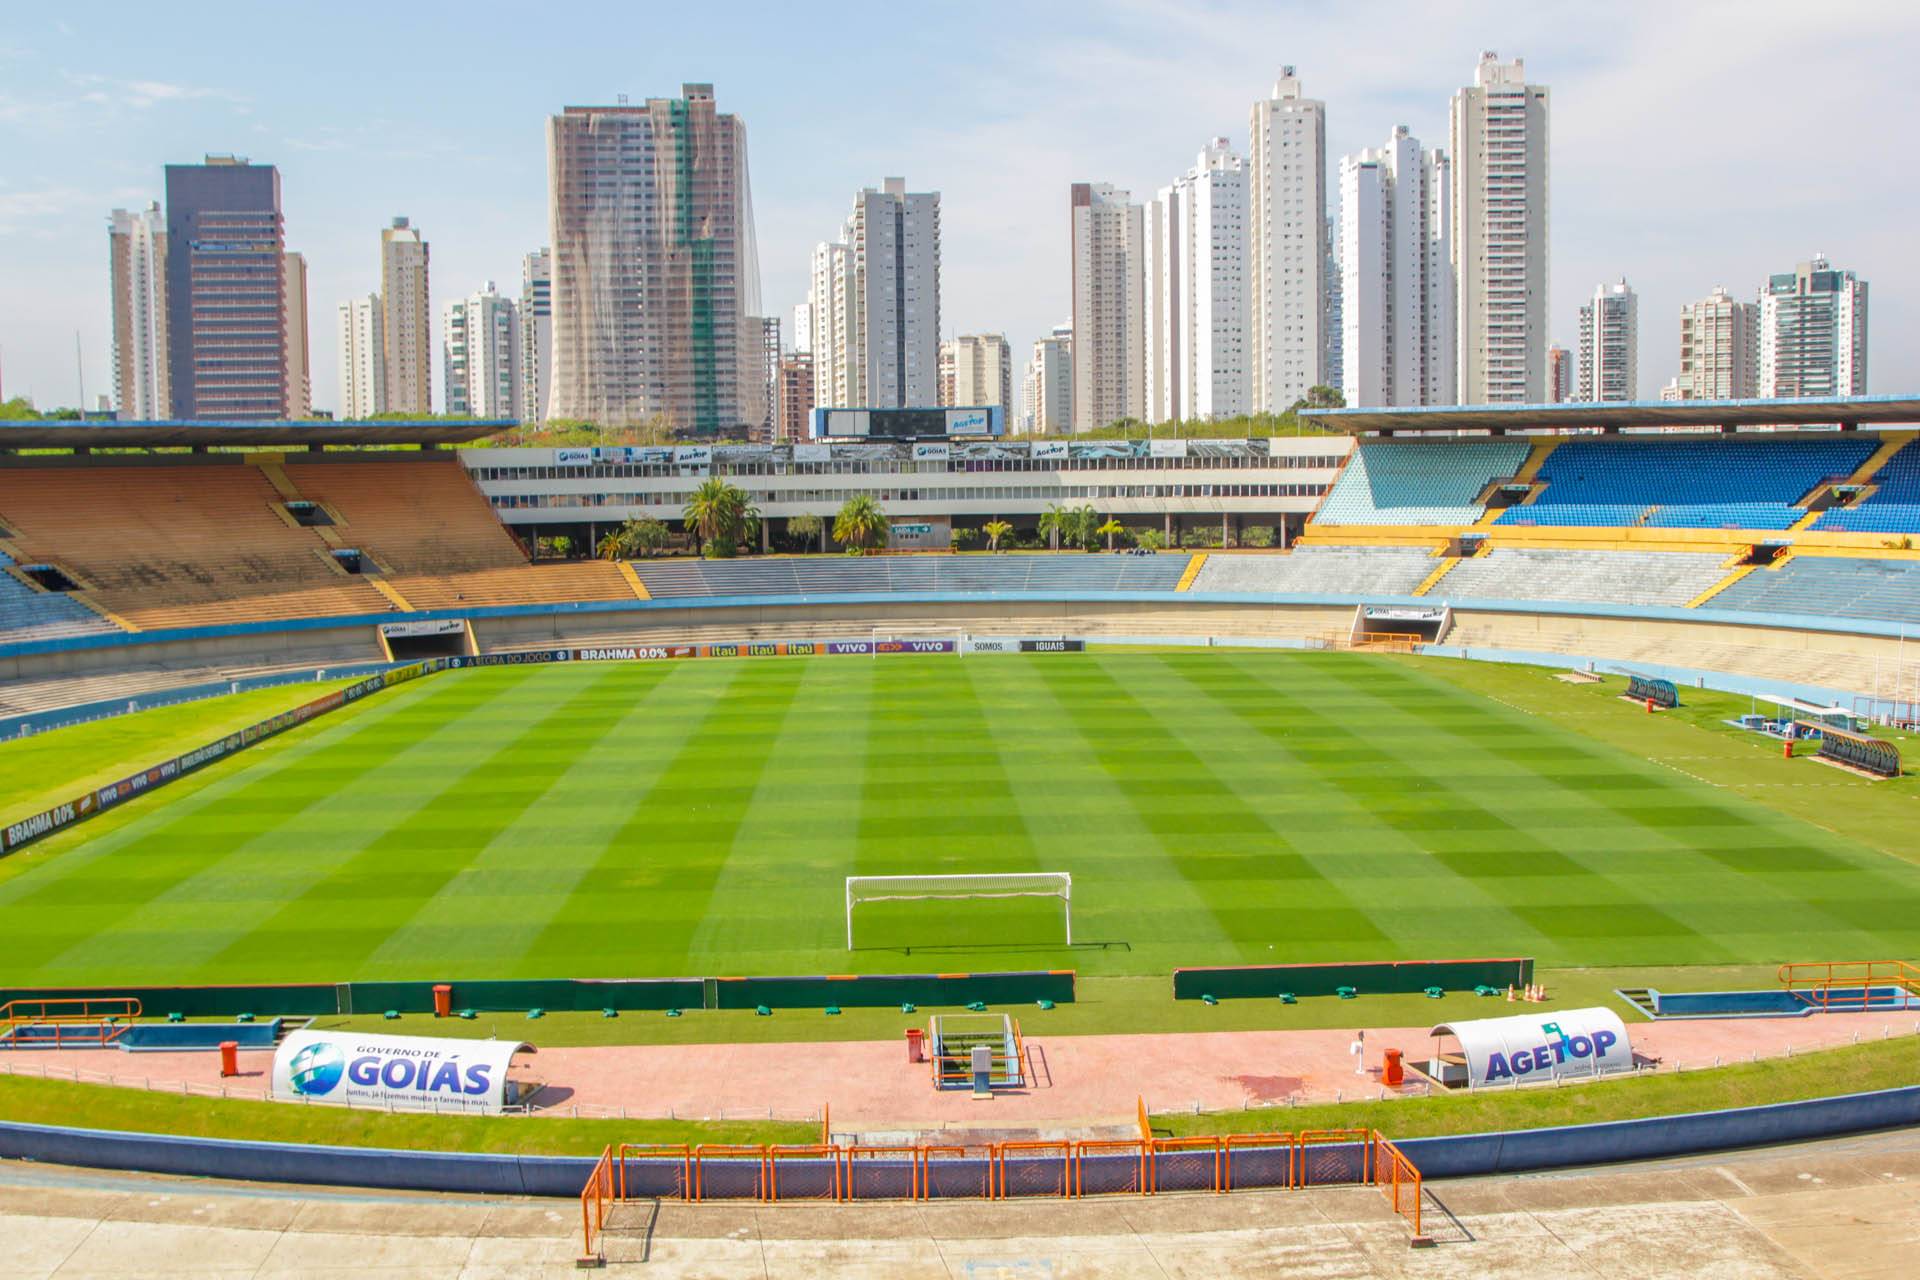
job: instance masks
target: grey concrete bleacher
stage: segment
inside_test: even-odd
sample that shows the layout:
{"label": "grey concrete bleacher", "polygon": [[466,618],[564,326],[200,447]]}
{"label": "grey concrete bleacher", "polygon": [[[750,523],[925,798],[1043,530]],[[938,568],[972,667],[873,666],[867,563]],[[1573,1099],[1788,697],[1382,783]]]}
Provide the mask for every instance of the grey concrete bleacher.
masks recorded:
{"label": "grey concrete bleacher", "polygon": [[1149,556],[1097,553],[1058,555],[936,555],[705,560],[635,561],[634,568],[652,598],[660,599],[756,595],[839,595],[890,592],[949,592],[1174,591],[1192,557],[1182,552]]}
{"label": "grey concrete bleacher", "polygon": [[1196,592],[1408,595],[1440,564],[1427,549],[1390,547],[1307,547],[1280,554],[1217,554],[1209,557],[1190,588]]}
{"label": "grey concrete bleacher", "polygon": [[1710,608],[1756,612],[1857,618],[1920,624],[1920,561],[1797,556],[1776,569],[1761,569],[1747,575],[1707,602]]}
{"label": "grey concrete bleacher", "polygon": [[1456,601],[1470,599],[1608,603],[1653,606],[1683,606],[1727,575],[1725,554],[1514,549],[1493,549],[1457,564],[1429,593],[1438,600]]}
{"label": "grey concrete bleacher", "polygon": [[0,553],[0,644],[50,640],[84,635],[117,632],[119,628],[62,593],[38,591],[4,570],[16,562],[4,553]]}

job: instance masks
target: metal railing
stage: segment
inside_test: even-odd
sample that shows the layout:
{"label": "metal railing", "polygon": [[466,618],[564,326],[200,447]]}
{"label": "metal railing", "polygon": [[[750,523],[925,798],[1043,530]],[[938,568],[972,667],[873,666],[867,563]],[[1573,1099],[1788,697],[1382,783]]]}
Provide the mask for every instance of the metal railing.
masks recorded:
{"label": "metal railing", "polygon": [[1875,1004],[1874,988],[1894,988],[1904,997],[1920,997],[1920,967],[1900,960],[1862,960],[1857,961],[1797,962],[1780,965],[1777,979],[1789,992],[1822,1011],[1854,1009],[1866,1010],[1878,1007],[1905,1007],[1904,1001],[1883,1000]]}

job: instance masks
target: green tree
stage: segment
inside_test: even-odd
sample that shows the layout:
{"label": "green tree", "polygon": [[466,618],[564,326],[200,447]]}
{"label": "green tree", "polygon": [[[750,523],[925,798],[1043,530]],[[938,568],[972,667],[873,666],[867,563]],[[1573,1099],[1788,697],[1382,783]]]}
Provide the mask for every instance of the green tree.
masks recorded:
{"label": "green tree", "polygon": [[1116,536],[1125,535],[1127,531],[1126,526],[1111,516],[1094,531],[1105,537],[1107,550],[1111,552],[1114,548],[1114,543]]}
{"label": "green tree", "polygon": [[670,532],[664,523],[651,517],[642,517],[625,521],[619,528],[603,535],[596,549],[597,555],[603,559],[631,559],[654,555],[668,543]]}
{"label": "green tree", "polygon": [[1138,531],[1134,536],[1135,543],[1143,548],[1156,551],[1165,547],[1165,539],[1162,531],[1150,527]]}
{"label": "green tree", "polygon": [[803,550],[813,550],[818,548],[824,521],[816,514],[802,514],[788,519],[786,526],[786,531],[790,539],[797,541]]}
{"label": "green tree", "polygon": [[759,514],[744,491],[718,477],[708,477],[693,493],[683,512],[684,527],[700,544],[702,554],[708,558],[729,558],[736,554],[739,546],[756,528]]}
{"label": "green tree", "polygon": [[997,518],[982,524],[981,531],[988,540],[988,550],[997,552],[1000,548],[1001,539],[1013,532],[1013,526],[1008,522]]}
{"label": "green tree", "polygon": [[1069,507],[1053,503],[1039,518],[1036,529],[1056,549],[1070,549],[1093,550],[1098,548],[1099,516],[1092,506]]}
{"label": "green tree", "polygon": [[1050,504],[1036,521],[1036,531],[1052,549],[1059,550],[1069,541],[1068,533],[1073,517],[1070,509],[1058,504]]}
{"label": "green tree", "polygon": [[0,420],[37,420],[42,417],[32,402],[24,397],[15,397],[0,403]]}
{"label": "green tree", "polygon": [[886,544],[890,523],[878,501],[868,494],[857,494],[846,501],[835,519],[832,532],[834,540],[855,554],[882,547]]}
{"label": "green tree", "polygon": [[951,531],[950,539],[953,546],[957,548],[963,548],[971,545],[979,539],[980,530],[968,527],[953,527]]}

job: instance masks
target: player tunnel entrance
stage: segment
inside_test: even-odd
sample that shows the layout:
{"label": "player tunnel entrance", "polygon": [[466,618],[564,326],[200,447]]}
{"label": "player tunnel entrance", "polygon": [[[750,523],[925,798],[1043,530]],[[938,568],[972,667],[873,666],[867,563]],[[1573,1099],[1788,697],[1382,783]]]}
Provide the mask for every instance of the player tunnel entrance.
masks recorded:
{"label": "player tunnel entrance", "polygon": [[1450,606],[1410,606],[1362,605],[1357,607],[1350,636],[1350,646],[1356,648],[1370,647],[1411,650],[1415,645],[1439,643],[1445,636],[1452,622]]}

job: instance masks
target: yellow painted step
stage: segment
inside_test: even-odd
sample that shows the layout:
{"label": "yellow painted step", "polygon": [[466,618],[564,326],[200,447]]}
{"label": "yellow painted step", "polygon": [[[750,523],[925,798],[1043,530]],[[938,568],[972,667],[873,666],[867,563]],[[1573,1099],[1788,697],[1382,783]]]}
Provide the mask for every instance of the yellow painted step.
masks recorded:
{"label": "yellow painted step", "polygon": [[302,501],[301,495],[279,463],[277,455],[266,455],[275,459],[271,461],[262,461],[256,464],[259,469],[279,494],[288,501]]}
{"label": "yellow painted step", "polygon": [[633,565],[628,561],[623,559],[616,562],[621,574],[638,599],[650,600],[650,594],[644,584],[638,577]]}
{"label": "yellow painted step", "polygon": [[1411,594],[1416,597],[1425,595],[1465,557],[1445,557],[1438,566],[1417,586]]}
{"label": "yellow painted step", "polygon": [[1879,447],[1844,483],[1852,485],[1861,485],[1869,482],[1885,462],[1920,433],[1911,430],[1884,433]]}
{"label": "yellow painted step", "polygon": [[1208,558],[1208,552],[1198,552],[1193,554],[1188,565],[1175,589],[1180,592],[1188,591],[1191,587]]}
{"label": "yellow painted step", "polygon": [[402,612],[412,612],[417,611],[399,591],[388,582],[379,577],[370,576],[365,579]]}

